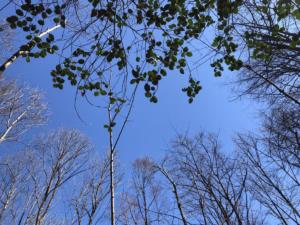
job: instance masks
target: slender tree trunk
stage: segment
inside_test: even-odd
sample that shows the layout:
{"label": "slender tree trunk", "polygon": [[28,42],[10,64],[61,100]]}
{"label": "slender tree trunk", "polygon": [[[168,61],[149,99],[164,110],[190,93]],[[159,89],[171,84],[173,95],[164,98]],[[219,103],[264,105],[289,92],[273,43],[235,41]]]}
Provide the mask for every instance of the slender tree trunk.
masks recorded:
{"label": "slender tree trunk", "polygon": [[143,184],[142,196],[143,194],[143,199],[144,207],[143,205],[144,209],[144,218],[145,216],[144,221],[144,225],[149,225],[148,222],[148,215],[147,200],[145,190],[145,188]]}
{"label": "slender tree trunk", "polygon": [[114,152],[112,149],[110,152],[110,181],[111,197],[111,225],[115,225],[115,198],[114,194],[115,190],[114,181]]}
{"label": "slender tree trunk", "polygon": [[[122,105],[117,106],[118,112],[117,110],[113,108],[113,104],[111,100],[108,101],[110,101],[107,108],[108,118],[108,122],[110,123],[106,126],[108,126],[109,140],[109,155],[110,161],[109,159],[110,173],[110,203],[111,207],[110,211],[111,217],[111,225],[115,225],[116,221],[115,216],[116,218],[115,209],[115,169],[115,164],[114,160],[116,153],[116,147],[119,142],[120,139],[126,125],[132,109],[134,100],[135,98],[135,94],[138,86],[137,84],[132,94],[132,99],[131,97],[129,109],[127,113],[119,131],[120,132],[117,132],[115,140],[113,138],[113,129],[117,115],[119,114],[121,107],[124,103],[124,102],[120,104]],[[109,85],[111,88],[112,71],[110,74]],[[114,92],[111,90],[110,88],[110,92]]]}
{"label": "slender tree trunk", "polygon": [[22,114],[18,116],[17,119],[10,124],[9,125],[6,130],[3,134],[0,134],[0,144],[2,144],[7,138],[7,137],[13,128],[25,115],[28,112],[26,111],[22,112],[24,113],[20,113]]}
{"label": "slender tree trunk", "polygon": [[113,121],[111,113],[111,105],[110,103],[108,109],[109,127],[108,129],[109,133],[109,147],[110,165],[110,198],[111,208],[110,212],[111,216],[111,225],[115,225],[115,192],[114,175],[115,177],[114,168],[114,157],[115,155],[113,139],[113,131],[111,125]]}

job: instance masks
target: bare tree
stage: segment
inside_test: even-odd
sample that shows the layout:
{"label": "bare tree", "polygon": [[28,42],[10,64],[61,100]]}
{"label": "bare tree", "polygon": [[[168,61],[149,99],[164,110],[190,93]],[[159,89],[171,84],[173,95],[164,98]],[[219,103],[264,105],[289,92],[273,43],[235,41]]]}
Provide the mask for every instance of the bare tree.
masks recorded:
{"label": "bare tree", "polygon": [[121,224],[127,225],[132,224],[142,224],[146,225],[163,224],[169,224],[170,219],[167,215],[169,207],[165,194],[163,185],[157,177],[157,169],[153,161],[146,157],[138,159],[133,162],[133,166],[132,177],[130,185],[127,191],[124,192],[122,198],[121,197],[120,212],[118,218]]}
{"label": "bare tree", "polygon": [[[93,160],[93,164],[90,166],[89,170],[85,172],[81,181],[81,185],[76,187],[75,193],[70,201],[71,209],[71,214],[72,220],[70,224],[75,225],[81,225],[85,224],[89,225],[98,224],[102,221],[108,207],[108,198],[110,191],[109,160],[105,159],[106,160]],[[78,186],[79,182],[76,182]]]}
{"label": "bare tree", "polygon": [[282,163],[289,164],[295,167],[300,167],[300,157],[299,153],[300,147],[300,114],[298,108],[288,104],[286,105],[281,105],[273,107],[270,111],[271,112],[264,115],[264,120],[262,133],[263,141],[265,144],[266,152],[267,152],[282,161]]}
{"label": "bare tree", "polygon": [[0,79],[0,144],[6,141],[16,141],[23,134],[28,130],[34,126],[40,125],[44,123],[47,119],[46,104],[42,100],[42,96],[39,91],[33,89],[29,87],[21,86],[17,85],[16,81],[12,80]]}
{"label": "bare tree", "polygon": [[266,208],[271,215],[281,224],[300,224],[299,185],[300,160],[299,156],[300,144],[298,135],[300,130],[299,117],[299,110],[289,107],[291,105],[285,105],[285,107],[277,107],[273,108],[270,114],[265,115],[263,127],[261,134],[239,134],[236,140],[237,145],[240,156],[242,166],[247,169],[249,174],[248,181],[248,188],[257,201]]}
{"label": "bare tree", "polygon": [[263,216],[260,218],[258,213],[251,205],[253,201],[246,188],[247,176],[247,170],[242,170],[234,157],[231,158],[220,152],[220,147],[217,137],[212,134],[201,133],[192,139],[185,136],[179,136],[174,143],[167,162],[160,169],[170,184],[170,188],[173,192],[179,215],[183,224],[264,224]]}
{"label": "bare tree", "polygon": [[13,47],[15,37],[14,32],[9,28],[9,24],[5,23],[1,23],[3,24],[0,24],[0,48],[1,46],[0,55],[0,61],[2,64],[3,60],[4,60],[8,58],[10,53],[11,54],[14,50],[14,45]]}
{"label": "bare tree", "polygon": [[[15,194],[13,200],[8,202],[9,197],[5,197],[1,206],[2,218],[1,224],[12,224],[13,221],[16,224],[33,224],[35,225],[48,224],[58,219],[58,218],[50,213],[57,196],[60,192],[62,187],[73,178],[84,172],[87,168],[86,166],[90,145],[86,138],[76,131],[59,130],[43,137],[39,138],[28,147],[25,151],[18,154],[19,158],[14,157],[15,160],[5,161],[6,168],[13,168],[16,162],[22,162],[20,170],[25,179],[18,179],[15,174],[2,188],[8,188],[12,191],[7,191],[4,193],[11,193],[13,190]],[[7,181],[7,173],[3,173],[0,178]],[[5,196],[10,196],[6,194]]]}
{"label": "bare tree", "polygon": [[22,191],[22,185],[26,180],[29,177],[24,173],[25,161],[20,160],[20,155],[14,155],[1,160],[0,165],[0,180],[1,178],[0,187],[0,224],[3,224],[3,221],[5,221],[7,216],[8,216],[9,210],[13,210],[12,209],[16,203],[16,201]]}

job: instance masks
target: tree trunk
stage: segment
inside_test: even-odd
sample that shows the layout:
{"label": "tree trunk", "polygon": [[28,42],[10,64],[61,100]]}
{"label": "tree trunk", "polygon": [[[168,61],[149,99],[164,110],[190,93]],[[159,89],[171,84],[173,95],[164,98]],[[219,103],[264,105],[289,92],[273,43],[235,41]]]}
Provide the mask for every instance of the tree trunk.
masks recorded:
{"label": "tree trunk", "polygon": [[114,178],[115,174],[114,173],[114,156],[115,152],[113,138],[113,130],[111,126],[111,125],[113,121],[111,113],[111,104],[109,104],[108,109],[109,129],[108,127],[109,135],[109,147],[110,165],[110,198],[111,208],[110,212],[111,216],[111,225],[115,225],[115,191]]}
{"label": "tree trunk", "polygon": [[110,194],[111,202],[111,225],[115,225],[115,201],[114,203],[115,198],[114,194],[115,190],[114,181],[114,150],[112,149],[110,149],[110,188],[111,196]]}

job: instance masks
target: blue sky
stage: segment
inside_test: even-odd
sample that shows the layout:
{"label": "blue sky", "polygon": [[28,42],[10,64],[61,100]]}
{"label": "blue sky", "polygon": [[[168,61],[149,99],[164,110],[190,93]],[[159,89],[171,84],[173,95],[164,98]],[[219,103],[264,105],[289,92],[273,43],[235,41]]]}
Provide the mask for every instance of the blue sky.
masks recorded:
{"label": "blue sky", "polygon": [[[160,158],[168,147],[169,141],[174,138],[177,132],[185,132],[188,130],[191,135],[196,133],[201,130],[218,133],[225,151],[231,151],[233,147],[231,140],[235,132],[248,131],[254,131],[258,126],[258,106],[255,102],[245,99],[232,101],[234,94],[230,90],[230,86],[224,85],[238,74],[226,72],[221,78],[214,78],[209,65],[203,65],[199,70],[198,75],[198,79],[200,79],[203,89],[192,104],[187,103],[187,98],[181,90],[186,84],[181,74],[172,73],[167,76],[160,85],[158,93],[159,100],[157,104],[150,103],[144,96],[142,88],[139,90],[133,110],[129,121],[118,147],[120,161],[125,167],[136,158],[146,155],[155,158]],[[33,60],[30,64],[26,63],[24,59],[20,59],[10,67],[5,76],[16,77],[20,80],[40,89],[43,93],[45,97],[45,101],[48,102],[51,114],[50,118],[49,125],[40,130],[44,131],[61,127],[74,128],[78,129],[88,136],[99,153],[103,155],[107,147],[107,134],[103,127],[106,114],[102,111],[87,104],[83,99],[79,100],[78,109],[84,122],[80,120],[76,114],[74,107],[75,89],[71,87],[67,87],[63,90],[53,89],[50,73],[51,68],[56,65],[55,56],[44,59]],[[102,101],[101,97],[98,97],[97,101]]]}

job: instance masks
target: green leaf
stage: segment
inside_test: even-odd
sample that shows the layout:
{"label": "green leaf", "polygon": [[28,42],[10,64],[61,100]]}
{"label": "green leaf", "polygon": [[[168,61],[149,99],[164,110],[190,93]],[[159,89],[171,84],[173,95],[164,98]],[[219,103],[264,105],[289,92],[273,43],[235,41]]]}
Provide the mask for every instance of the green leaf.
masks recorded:
{"label": "green leaf", "polygon": [[100,91],[101,95],[105,96],[106,94],[107,96],[107,92],[105,90],[101,89]]}
{"label": "green leaf", "polygon": [[20,16],[24,16],[24,14],[22,10],[18,9],[16,10],[16,14]]}
{"label": "green leaf", "polygon": [[297,10],[293,11],[292,15],[298,20],[300,20],[300,9],[295,9]]}
{"label": "green leaf", "polygon": [[38,20],[38,24],[42,26],[43,24],[44,26],[44,20]]}
{"label": "green leaf", "polygon": [[91,13],[91,17],[96,17],[98,14],[98,10],[94,8],[95,9],[92,9]]}
{"label": "green leaf", "polygon": [[11,16],[6,19],[8,23],[14,23],[18,21],[18,17],[16,16]]}
{"label": "green leaf", "polygon": [[185,54],[189,57],[192,57],[193,53],[192,55],[192,52],[188,52]]}
{"label": "green leaf", "polygon": [[84,62],[84,59],[79,59],[78,62],[80,64],[84,64],[85,60]]}
{"label": "green leaf", "polygon": [[116,99],[112,97],[110,97],[110,104],[114,104],[116,101]]}
{"label": "green leaf", "polygon": [[152,96],[150,99],[151,102],[156,103],[158,102],[158,100],[156,96]]}
{"label": "green leaf", "polygon": [[53,22],[58,24],[60,20],[60,19],[56,17],[56,18],[53,19]]}

